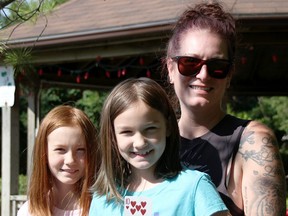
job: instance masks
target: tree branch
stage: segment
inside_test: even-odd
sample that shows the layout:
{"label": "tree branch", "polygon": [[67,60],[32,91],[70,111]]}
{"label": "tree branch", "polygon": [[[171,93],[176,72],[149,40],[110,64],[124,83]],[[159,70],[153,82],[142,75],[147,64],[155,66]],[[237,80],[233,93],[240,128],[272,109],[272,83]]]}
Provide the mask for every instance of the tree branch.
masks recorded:
{"label": "tree branch", "polygon": [[15,1],[16,0],[0,0],[0,10],[4,9],[6,6]]}

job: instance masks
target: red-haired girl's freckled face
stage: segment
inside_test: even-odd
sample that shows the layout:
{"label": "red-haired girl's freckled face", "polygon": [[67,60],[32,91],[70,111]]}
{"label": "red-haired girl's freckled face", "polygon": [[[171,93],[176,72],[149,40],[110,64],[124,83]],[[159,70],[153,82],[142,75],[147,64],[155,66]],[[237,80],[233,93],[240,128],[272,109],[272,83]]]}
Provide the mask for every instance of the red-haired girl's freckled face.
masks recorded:
{"label": "red-haired girl's freckled face", "polygon": [[50,170],[52,174],[56,180],[56,183],[61,184],[68,185],[72,185],[79,181],[84,175],[85,168],[86,152],[85,140],[79,127],[59,127],[53,131],[49,134],[47,139],[48,143],[48,162]]}

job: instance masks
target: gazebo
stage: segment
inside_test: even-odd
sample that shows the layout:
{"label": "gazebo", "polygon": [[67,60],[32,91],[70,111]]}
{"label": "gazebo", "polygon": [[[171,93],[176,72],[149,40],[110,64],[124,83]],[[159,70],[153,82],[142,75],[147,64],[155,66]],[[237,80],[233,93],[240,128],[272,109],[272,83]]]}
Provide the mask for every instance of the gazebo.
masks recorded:
{"label": "gazebo", "polygon": [[[32,82],[36,87],[30,89],[28,100],[28,158],[27,168],[29,176],[31,164],[30,159],[37,127],[39,121],[37,96],[40,89],[58,86],[64,86],[68,88],[102,89],[112,87],[120,81],[128,77],[147,76],[160,82],[161,80],[159,73],[161,58],[164,54],[166,43],[172,26],[179,15],[186,7],[200,1],[186,0],[155,0],[151,1],[113,0],[96,1],[92,0],[71,0],[56,8],[51,14],[39,17],[35,25],[27,22],[14,29],[12,27],[5,29],[0,32],[1,41],[5,43],[9,49],[31,48],[33,57],[32,63],[37,72],[30,77]],[[223,4],[233,15],[237,20],[237,28],[240,36],[237,55],[236,72],[231,84],[230,94],[237,95],[288,95],[288,52],[288,0],[274,1],[252,1],[223,0]],[[16,90],[14,107],[2,107],[2,215],[15,215],[15,207],[11,208],[12,204],[17,200],[18,189],[19,151],[19,134],[18,113],[19,105],[17,101],[19,92]]]}

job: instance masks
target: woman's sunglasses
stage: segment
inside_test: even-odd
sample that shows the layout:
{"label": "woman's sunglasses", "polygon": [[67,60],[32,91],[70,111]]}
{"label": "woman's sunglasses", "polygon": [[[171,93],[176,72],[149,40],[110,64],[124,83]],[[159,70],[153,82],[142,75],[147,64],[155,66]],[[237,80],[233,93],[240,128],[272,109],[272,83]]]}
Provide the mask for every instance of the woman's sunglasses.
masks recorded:
{"label": "woman's sunglasses", "polygon": [[177,57],[172,57],[171,59],[177,62],[179,72],[184,76],[190,76],[195,77],[200,71],[203,65],[207,65],[208,74],[212,77],[217,79],[221,79],[226,78],[230,70],[231,65],[231,61],[223,59],[212,59],[204,60],[193,57],[185,56],[175,56]]}

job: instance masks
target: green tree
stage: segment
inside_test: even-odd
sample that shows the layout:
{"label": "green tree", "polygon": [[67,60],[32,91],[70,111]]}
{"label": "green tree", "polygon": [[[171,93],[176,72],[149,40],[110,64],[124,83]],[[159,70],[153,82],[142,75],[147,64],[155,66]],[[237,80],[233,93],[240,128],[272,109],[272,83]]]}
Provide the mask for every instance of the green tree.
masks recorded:
{"label": "green tree", "polygon": [[108,91],[97,91],[85,90],[82,95],[82,98],[76,102],[76,106],[84,111],[95,124],[98,130],[99,128],[99,122],[102,108],[104,101],[106,98],[108,93],[106,92]]}
{"label": "green tree", "polygon": [[259,103],[258,101],[260,112],[264,114],[263,115],[262,121],[271,127],[279,130],[285,132],[285,134],[288,134],[288,97],[283,96],[279,97],[274,96],[272,97],[259,97]]}
{"label": "green tree", "polygon": [[227,111],[232,114],[241,118],[248,119],[254,119],[260,121],[268,126],[273,129],[280,143],[281,143],[281,139],[283,135],[288,134],[288,97],[283,96],[263,97],[265,96],[257,97],[237,97],[233,96],[235,97],[230,98],[229,102],[227,105]]}
{"label": "green tree", "polygon": [[[0,11],[1,9],[0,18],[0,27],[2,28],[6,28],[6,27],[24,22],[29,21],[35,22],[39,16],[40,14],[44,15],[51,12],[56,6],[63,3],[67,1],[68,0],[8,0],[4,1],[0,1]],[[14,27],[17,28],[17,25]]]}
{"label": "green tree", "polygon": [[107,95],[107,91],[97,90],[84,90],[76,89],[54,88],[50,88],[48,89],[44,89],[41,91],[40,106],[40,117],[41,119],[54,107],[61,104],[68,104],[74,106],[83,110],[95,124],[97,128],[99,124],[99,120],[101,113],[102,106]]}
{"label": "green tree", "polygon": [[47,89],[42,89],[40,93],[40,102],[39,107],[40,105],[40,111],[39,115],[41,120],[53,107],[54,107],[61,104],[66,104],[75,105],[75,104],[78,100],[82,98],[82,91],[79,89],[56,88],[45,88]]}

